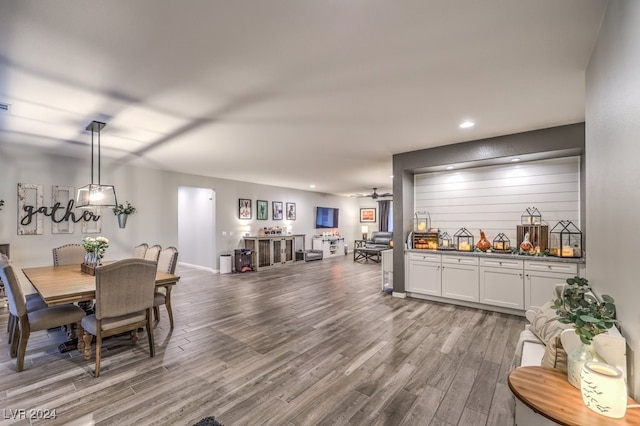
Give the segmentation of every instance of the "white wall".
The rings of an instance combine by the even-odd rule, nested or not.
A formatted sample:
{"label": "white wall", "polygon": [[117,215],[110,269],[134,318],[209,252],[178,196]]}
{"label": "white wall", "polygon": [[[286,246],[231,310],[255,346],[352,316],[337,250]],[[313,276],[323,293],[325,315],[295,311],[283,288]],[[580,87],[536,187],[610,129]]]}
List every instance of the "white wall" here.
{"label": "white wall", "polygon": [[[588,261],[588,279],[599,293],[608,294],[615,298],[623,334],[627,339],[631,351],[628,355],[631,362],[630,372],[640,365],[640,282],[635,266],[638,256],[640,197],[640,170],[638,166],[640,157],[640,2],[633,0],[611,0],[608,5],[605,17],[587,69],[586,81],[586,226],[589,236],[587,243]],[[636,373],[629,380],[629,386],[636,400],[640,395],[640,374]]]}
{"label": "white wall", "polygon": [[[102,159],[102,183],[115,185],[119,202],[129,201],[139,210],[129,218],[125,229],[118,228],[116,219],[110,210],[103,212],[102,234],[111,240],[105,259],[129,256],[133,247],[142,242],[178,247],[178,189],[182,186],[214,189],[216,196],[216,248],[214,269],[218,269],[219,254],[228,253],[241,246],[244,227],[248,224],[255,233],[259,227],[291,224],[293,233],[307,234],[306,248],[311,248],[311,237],[316,231],[314,227],[315,206],[336,207],[340,209],[340,230],[350,248],[354,239],[360,239],[359,209],[357,199],[243,182],[113,164]],[[17,236],[17,207],[16,196],[18,183],[43,184],[46,207],[51,205],[51,185],[59,185],[79,187],[88,184],[90,178],[88,161],[59,156],[20,146],[5,144],[0,140],[0,199],[5,199],[5,205],[0,214],[0,242],[11,244],[11,258],[20,267],[52,264],[52,248],[63,244],[78,243],[84,237],[78,225],[74,234],[51,234],[51,222],[47,217],[43,235]],[[271,201],[294,202],[297,208],[296,221],[272,221],[271,216]],[[254,212],[252,221],[238,219],[238,198],[251,198]],[[269,221],[255,220],[255,205],[257,199],[268,200],[270,206]]]}
{"label": "white wall", "polygon": [[528,207],[535,207],[541,212],[543,222],[548,223],[550,232],[560,220],[570,220],[580,229],[580,157],[568,157],[562,158],[499,165],[419,174],[414,175],[415,200],[414,205],[417,212],[429,212],[432,226],[452,236],[463,227],[473,234],[477,243],[479,239],[479,229],[483,230],[490,241],[500,232],[505,233],[514,247],[517,240],[516,227],[521,224],[521,216]]}

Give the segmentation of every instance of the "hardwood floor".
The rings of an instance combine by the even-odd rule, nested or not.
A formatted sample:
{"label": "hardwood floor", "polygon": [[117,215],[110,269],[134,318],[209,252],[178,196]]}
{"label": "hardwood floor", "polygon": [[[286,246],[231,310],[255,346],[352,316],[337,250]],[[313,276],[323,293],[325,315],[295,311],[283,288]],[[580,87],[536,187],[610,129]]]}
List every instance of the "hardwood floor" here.
{"label": "hardwood floor", "polygon": [[524,318],[413,299],[396,299],[380,291],[380,264],[353,262],[351,255],[242,274],[214,275],[206,271],[178,266],[177,273],[183,278],[171,294],[176,328],[170,333],[166,310],[161,306],[161,320],[155,331],[156,357],[150,358],[144,333],[135,347],[126,336],[105,340],[99,379],[89,373],[95,360],[85,361],[77,352],[61,354],[55,348],[65,338],[60,331],[33,333],[29,343],[23,372],[15,373],[15,360],[9,358],[6,330],[7,308],[0,308],[0,405],[3,409],[0,424],[29,424],[28,420],[15,419],[16,410],[55,410],[56,419],[34,419],[31,424],[191,425],[204,417],[213,416],[225,425],[314,425],[319,424],[380,425],[513,425],[514,402],[505,380]]}

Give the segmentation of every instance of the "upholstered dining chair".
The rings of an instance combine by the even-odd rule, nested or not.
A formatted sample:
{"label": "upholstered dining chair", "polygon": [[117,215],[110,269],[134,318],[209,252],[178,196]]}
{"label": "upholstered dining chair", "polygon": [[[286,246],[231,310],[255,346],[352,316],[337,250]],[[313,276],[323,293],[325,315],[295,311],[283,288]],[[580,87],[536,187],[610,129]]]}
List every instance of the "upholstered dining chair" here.
{"label": "upholstered dining chair", "polygon": [[[174,323],[171,305],[171,292],[172,286],[165,286],[156,290],[154,294],[154,317],[156,322],[159,322],[159,305],[165,305],[169,318],[170,324],[170,328],[174,329]],[[160,252],[157,264],[157,270],[174,274],[175,272],[178,256],[178,250],[174,247],[168,247]]]}
{"label": "upholstered dining chair", "polygon": [[104,337],[115,335],[130,331],[134,345],[137,341],[137,331],[139,327],[145,326],[148,337],[150,356],[155,356],[153,332],[151,324],[156,272],[156,262],[143,259],[135,259],[131,258],[114,262],[96,269],[96,295],[95,314],[89,315],[82,319],[82,323],[84,330],[84,358],[88,361],[91,357],[91,345],[92,337],[96,335],[95,372],[95,377],[99,377],[102,341]]}
{"label": "upholstered dining chair", "polygon": [[132,258],[137,258],[144,259],[148,248],[149,247],[147,243],[143,243],[134,247],[133,254]]}
{"label": "upholstered dining chair", "polygon": [[27,309],[25,297],[18,279],[11,265],[4,265],[0,270],[0,277],[6,285],[6,291],[9,303],[9,310],[12,315],[17,318],[17,326],[14,330],[10,350],[10,356],[16,359],[16,372],[23,371],[27,345],[31,332],[50,329],[69,324],[78,324],[77,329],[79,333],[82,329],[81,322],[86,313],[80,308],[71,304],[59,305],[48,307],[30,312]]}
{"label": "upholstered dining chair", "polygon": [[75,264],[79,265],[83,263],[86,252],[82,245],[78,244],[67,244],[62,246],[58,247],[52,249],[53,255],[53,262],[54,266],[70,265]]}
{"label": "upholstered dining chair", "polygon": [[162,248],[160,245],[153,245],[148,248],[145,254],[144,259],[146,260],[150,260],[156,262],[158,261],[158,258]]}

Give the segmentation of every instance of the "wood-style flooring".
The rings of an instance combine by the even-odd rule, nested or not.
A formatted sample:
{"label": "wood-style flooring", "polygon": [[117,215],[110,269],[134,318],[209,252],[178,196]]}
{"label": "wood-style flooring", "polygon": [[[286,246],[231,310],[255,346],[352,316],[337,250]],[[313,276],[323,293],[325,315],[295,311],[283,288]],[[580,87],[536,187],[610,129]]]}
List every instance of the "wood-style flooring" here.
{"label": "wood-style flooring", "polygon": [[[125,336],[105,340],[99,379],[90,374],[95,360],[85,361],[77,352],[61,354],[55,349],[64,338],[62,331],[34,332],[28,345],[24,372],[15,373],[15,361],[9,357],[6,331],[7,307],[0,307],[0,424],[190,425],[207,416],[214,416],[226,426],[237,425],[513,425],[514,400],[505,382],[519,333],[524,328],[524,318],[420,300],[395,298],[382,292],[380,263],[353,263],[351,255],[306,263],[302,262],[249,273],[216,275],[198,269],[179,266],[177,272],[182,278],[172,294],[176,327],[171,333],[165,308],[161,307],[161,319],[155,331],[156,357],[151,359],[143,332],[136,347]],[[17,420],[17,410],[38,414],[38,410],[55,411],[56,419]]]}

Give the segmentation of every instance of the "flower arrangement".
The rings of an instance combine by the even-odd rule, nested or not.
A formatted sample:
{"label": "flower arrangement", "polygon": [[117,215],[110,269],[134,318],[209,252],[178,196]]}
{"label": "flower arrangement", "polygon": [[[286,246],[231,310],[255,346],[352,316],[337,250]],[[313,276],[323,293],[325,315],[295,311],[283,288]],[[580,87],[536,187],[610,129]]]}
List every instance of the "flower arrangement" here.
{"label": "flower arrangement", "polygon": [[120,214],[128,215],[132,214],[136,212],[136,208],[129,203],[130,202],[126,200],[125,205],[121,204],[119,204],[114,208],[113,209],[114,214],[117,215],[122,215]]}
{"label": "flower arrangement", "polygon": [[579,336],[582,343],[589,345],[595,336],[605,332],[612,327],[615,323],[616,310],[613,298],[607,295],[602,295],[603,302],[599,302],[591,293],[591,290],[587,279],[577,277],[566,279],[568,285],[564,291],[563,297],[554,301],[554,307],[559,317],[558,322],[565,324],[573,324],[576,332]]}
{"label": "flower arrangement", "polygon": [[87,254],[85,257],[85,263],[91,265],[95,266],[99,264],[100,260],[103,258],[107,248],[109,247],[109,240],[104,237],[100,236],[96,238],[91,237],[87,237],[83,238],[82,243],[83,248],[86,250]]}

